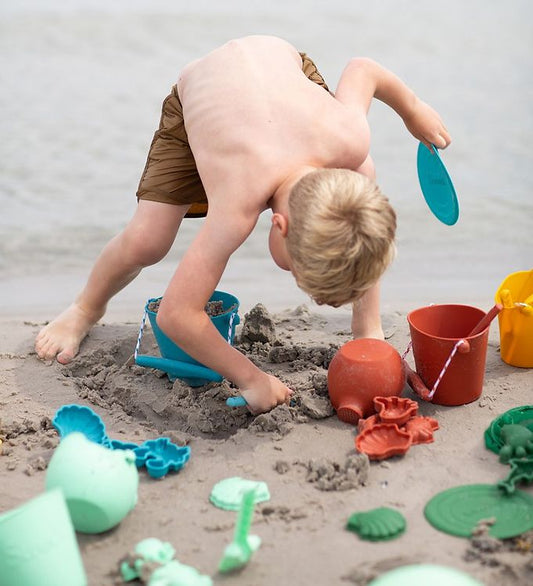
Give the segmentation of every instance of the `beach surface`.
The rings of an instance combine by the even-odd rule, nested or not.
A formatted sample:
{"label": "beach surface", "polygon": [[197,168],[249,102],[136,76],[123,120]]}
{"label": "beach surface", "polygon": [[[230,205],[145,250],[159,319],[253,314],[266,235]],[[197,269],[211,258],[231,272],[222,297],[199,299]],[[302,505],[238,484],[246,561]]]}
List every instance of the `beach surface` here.
{"label": "beach surface", "polygon": [[[0,464],[2,483],[1,512],[18,506],[44,491],[47,465],[60,439],[50,422],[59,406],[74,403],[91,407],[104,421],[109,438],[138,443],[163,436],[191,448],[191,458],[182,470],[155,481],[141,468],[138,502],[133,511],[114,529],[99,535],[76,534],[90,586],[119,584],[118,564],[143,539],[154,537],[173,545],[178,560],[213,578],[215,584],[247,585],[368,584],[371,579],[394,567],[416,563],[435,563],[462,570],[488,586],[525,586],[533,580],[532,534],[524,534],[520,540],[466,539],[438,531],[424,517],[424,505],[441,490],[465,484],[495,484],[507,476],[509,469],[484,444],[483,433],[493,419],[509,409],[531,403],[531,370],[512,367],[500,360],[497,322],[493,322],[489,336],[485,381],[481,397],[468,405],[448,407],[423,402],[406,387],[402,395],[418,401],[418,414],[438,420],[433,443],[414,445],[404,455],[373,462],[355,452],[356,427],[339,421],[328,398],[326,368],[339,346],[351,339],[344,314],[319,314],[302,305],[271,314],[263,304],[242,311],[235,344],[266,370],[284,379],[294,390],[292,406],[282,406],[255,418],[244,408],[230,409],[224,400],[236,392],[225,382],[194,389],[179,381],[172,383],[161,372],[136,366],[130,359],[138,336],[138,323],[105,321],[95,327],[82,346],[80,355],[71,365],[45,364],[33,352],[33,340],[42,323],[3,318],[0,336],[0,436],[3,440]],[[216,508],[208,499],[215,483],[234,476],[267,483],[272,498],[256,506],[251,533],[260,536],[262,544],[247,566],[237,573],[222,577],[216,571],[225,548],[232,540],[236,514]],[[406,517],[406,531],[396,539],[380,542],[365,541],[345,528],[351,514],[390,506]],[[408,348],[409,330],[405,313],[397,311],[382,316],[387,339],[401,354]],[[143,353],[158,353],[149,327],[142,341]],[[532,486],[519,488],[533,496]],[[412,352],[406,357],[413,366]]]}

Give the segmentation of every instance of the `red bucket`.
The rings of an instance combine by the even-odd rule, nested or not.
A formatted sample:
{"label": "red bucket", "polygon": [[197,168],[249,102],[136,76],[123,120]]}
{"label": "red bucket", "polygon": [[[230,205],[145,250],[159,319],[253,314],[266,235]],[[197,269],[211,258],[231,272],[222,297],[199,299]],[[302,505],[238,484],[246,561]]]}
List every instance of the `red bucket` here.
{"label": "red bucket", "polygon": [[[449,304],[428,306],[410,312],[407,317],[409,324],[416,371],[428,388],[432,390],[448,359],[452,357],[438,385],[432,400],[435,404],[454,406],[469,403],[479,398],[482,392],[484,378],[489,331],[488,326],[482,333],[469,337],[468,335],[484,316],[485,312],[477,308],[463,305]],[[461,339],[467,343],[456,346]]]}

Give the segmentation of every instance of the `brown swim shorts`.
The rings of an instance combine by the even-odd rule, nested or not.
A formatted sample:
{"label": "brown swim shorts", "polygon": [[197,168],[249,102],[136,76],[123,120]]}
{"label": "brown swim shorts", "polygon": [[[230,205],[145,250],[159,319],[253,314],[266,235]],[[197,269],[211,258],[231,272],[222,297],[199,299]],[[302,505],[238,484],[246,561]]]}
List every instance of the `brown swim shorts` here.
{"label": "brown swim shorts", "polygon": [[[173,86],[171,93],[163,102],[159,128],[155,133],[151,144],[146,164],[137,190],[137,199],[153,201],[178,205],[191,204],[186,217],[203,217],[207,214],[208,202],[196,166],[193,154],[190,148],[184,124],[182,106],[177,93],[177,87]],[[304,53],[300,53],[302,60],[302,70],[309,79],[329,91],[327,85],[311,59]]]}

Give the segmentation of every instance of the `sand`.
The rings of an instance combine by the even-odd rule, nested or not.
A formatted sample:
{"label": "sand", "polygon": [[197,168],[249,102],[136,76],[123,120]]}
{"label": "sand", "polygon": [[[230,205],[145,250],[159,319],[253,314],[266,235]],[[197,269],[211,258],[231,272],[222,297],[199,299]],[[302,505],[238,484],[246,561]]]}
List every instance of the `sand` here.
{"label": "sand", "polygon": [[[193,389],[180,381],[170,382],[166,374],[134,365],[131,358],[137,337],[138,323],[102,323],[96,326],[82,346],[81,354],[71,365],[45,364],[33,352],[33,339],[42,324],[3,319],[0,337],[0,479],[0,512],[17,506],[43,491],[47,465],[59,440],[50,420],[61,405],[75,403],[91,406],[103,419],[109,437],[138,443],[164,434],[180,445],[191,446],[191,459],[182,470],[155,481],[141,469],[138,505],[115,529],[100,535],[77,535],[90,586],[118,584],[118,564],[143,538],[154,537],[173,544],[177,559],[213,577],[215,584],[255,585],[367,584],[372,578],[396,566],[414,563],[437,563],[461,569],[489,586],[524,586],[533,582],[533,536],[501,541],[479,535],[470,539],[455,537],[433,529],[422,513],[428,500],[443,489],[464,484],[494,484],[505,477],[509,469],[484,447],[483,432],[494,418],[510,408],[531,403],[531,371],[508,366],[500,360],[497,323],[491,325],[484,388],[480,399],[461,407],[445,407],[419,401],[419,414],[435,418],[440,424],[433,443],[412,446],[406,455],[376,462],[354,451],[356,428],[338,420],[328,398],[327,368],[338,347],[350,339],[345,316],[314,314],[305,305],[273,315],[260,304],[240,318],[235,345],[266,371],[276,374],[295,391],[291,405],[280,406],[269,413],[254,417],[244,408],[227,408],[224,400],[237,392],[226,382]],[[262,545],[245,569],[226,578],[215,573],[223,551],[232,539],[236,514],[218,509],[209,502],[210,491],[217,482],[232,475],[267,483],[272,499],[257,505],[251,532],[261,537]],[[390,507],[402,512],[408,527],[400,537],[386,542],[366,542],[344,528],[350,514],[379,507]],[[387,339],[401,354],[408,346],[409,334],[405,314],[392,312],[383,316]],[[149,329],[143,339],[143,353],[158,353]],[[403,395],[417,399],[407,387]],[[533,495],[532,485],[520,488]]]}

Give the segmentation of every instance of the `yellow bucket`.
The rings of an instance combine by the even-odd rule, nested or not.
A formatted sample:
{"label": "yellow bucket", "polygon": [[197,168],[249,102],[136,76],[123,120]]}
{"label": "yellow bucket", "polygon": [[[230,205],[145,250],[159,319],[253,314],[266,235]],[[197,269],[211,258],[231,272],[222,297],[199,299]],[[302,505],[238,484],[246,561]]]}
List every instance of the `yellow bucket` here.
{"label": "yellow bucket", "polygon": [[502,360],[510,365],[529,368],[533,367],[533,270],[516,272],[508,275],[501,284],[495,295],[496,302],[502,304],[503,308],[498,316],[500,336],[500,352]]}

